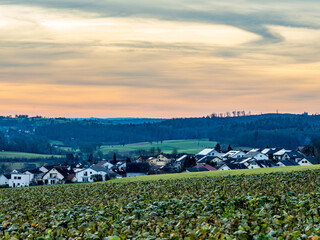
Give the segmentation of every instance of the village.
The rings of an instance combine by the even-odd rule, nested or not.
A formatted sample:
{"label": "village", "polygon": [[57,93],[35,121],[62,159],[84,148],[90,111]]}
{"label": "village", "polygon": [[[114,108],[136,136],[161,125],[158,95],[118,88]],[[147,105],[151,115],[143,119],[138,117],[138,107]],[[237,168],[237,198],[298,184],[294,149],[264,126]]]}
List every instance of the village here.
{"label": "village", "polygon": [[241,169],[250,169],[291,166],[319,164],[319,159],[305,156],[301,151],[266,147],[265,149],[252,149],[248,151],[236,150],[229,149],[226,153],[220,151],[215,148],[206,148],[196,154],[179,154],[175,155],[162,153],[155,157],[141,156],[135,159],[130,159],[114,161],[109,161],[105,160],[91,165],[75,164],[64,164],[49,166],[45,166],[35,169],[19,169],[14,170],[10,173],[0,175],[0,186],[5,187],[23,187],[39,185],[49,185],[79,183],[105,181],[115,178],[131,177],[135,177],[156,174],[164,174],[190,172],[219,171]]}

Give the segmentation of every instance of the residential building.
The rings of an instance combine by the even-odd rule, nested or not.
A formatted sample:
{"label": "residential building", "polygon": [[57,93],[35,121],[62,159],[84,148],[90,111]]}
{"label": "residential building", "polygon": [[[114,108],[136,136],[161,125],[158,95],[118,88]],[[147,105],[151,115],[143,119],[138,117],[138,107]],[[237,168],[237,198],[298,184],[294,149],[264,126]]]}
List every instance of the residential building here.
{"label": "residential building", "polygon": [[9,187],[14,187],[12,188],[19,187],[24,187],[29,186],[33,178],[33,174],[25,173],[15,172],[11,174],[11,178],[9,180]]}

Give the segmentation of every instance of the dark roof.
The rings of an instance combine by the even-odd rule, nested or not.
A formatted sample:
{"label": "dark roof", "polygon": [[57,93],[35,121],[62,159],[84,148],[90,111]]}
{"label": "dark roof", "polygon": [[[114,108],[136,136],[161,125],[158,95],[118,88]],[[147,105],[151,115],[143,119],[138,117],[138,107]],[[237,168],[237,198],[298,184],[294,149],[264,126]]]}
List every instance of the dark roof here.
{"label": "dark roof", "polygon": [[305,155],[299,152],[289,152],[287,153],[291,159],[302,158],[306,157],[305,156]]}
{"label": "dark roof", "polygon": [[282,149],[279,148],[269,148],[269,151],[265,154],[269,154],[267,155],[272,154],[273,154],[279,151],[280,150]]}
{"label": "dark roof", "polygon": [[205,164],[199,164],[193,167],[194,168],[205,168],[209,171],[216,171],[217,169],[209,165]]}
{"label": "dark roof", "polygon": [[228,166],[229,168],[233,170],[234,169],[247,169],[247,167],[243,164],[236,164],[233,162],[227,161],[229,162],[224,162],[226,163],[222,164],[220,168],[224,165]]}
{"label": "dark roof", "polygon": [[8,180],[11,179],[11,175],[9,174],[3,174]]}
{"label": "dark roof", "polygon": [[196,162],[200,163],[204,163],[209,162],[214,159],[217,158],[222,159],[216,156],[203,156],[202,158],[198,158],[198,161]]}
{"label": "dark roof", "polygon": [[47,171],[49,171],[54,168],[58,166],[56,165],[45,165],[47,166],[42,166],[47,169],[49,170]]}
{"label": "dark roof", "polygon": [[201,168],[187,168],[186,170],[189,172],[198,172],[209,171],[209,170],[203,167],[199,167]]}
{"label": "dark roof", "polygon": [[254,157],[259,154],[263,154],[263,153],[256,151],[254,152],[248,152],[245,156],[246,158],[253,157]]}
{"label": "dark roof", "polygon": [[109,162],[107,161],[101,161],[99,162],[93,166],[97,167],[102,166],[104,164]]}
{"label": "dark roof", "polygon": [[127,163],[126,166],[126,172],[129,173],[147,173],[149,170],[149,164],[145,163]]}
{"label": "dark roof", "polygon": [[53,167],[62,175],[63,175],[64,178],[67,179],[69,175],[74,174],[73,170],[71,169],[72,170],[68,170],[66,167],[62,166],[55,166],[57,167]]}
{"label": "dark roof", "polygon": [[280,162],[286,166],[295,166],[299,165],[299,164],[293,161],[289,160],[281,160]]}
{"label": "dark roof", "polygon": [[33,169],[31,170],[26,170],[23,172],[27,172],[27,171],[33,174],[43,174],[43,172],[38,169]]}

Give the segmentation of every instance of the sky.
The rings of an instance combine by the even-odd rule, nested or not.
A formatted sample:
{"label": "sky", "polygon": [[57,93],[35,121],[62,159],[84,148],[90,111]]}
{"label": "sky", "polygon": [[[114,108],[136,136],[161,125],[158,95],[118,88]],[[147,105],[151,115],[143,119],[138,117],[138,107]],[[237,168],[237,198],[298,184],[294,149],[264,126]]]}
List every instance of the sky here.
{"label": "sky", "polygon": [[204,116],[214,113],[241,110],[254,113],[279,112],[301,113],[306,111],[312,113],[320,112],[320,5],[317,0],[284,0],[280,1],[242,0],[217,1],[213,0],[156,0],[152,1],[148,0],[30,0],[26,1],[2,0],[0,4],[0,115],[26,114],[53,117],[152,117],[163,118]]}

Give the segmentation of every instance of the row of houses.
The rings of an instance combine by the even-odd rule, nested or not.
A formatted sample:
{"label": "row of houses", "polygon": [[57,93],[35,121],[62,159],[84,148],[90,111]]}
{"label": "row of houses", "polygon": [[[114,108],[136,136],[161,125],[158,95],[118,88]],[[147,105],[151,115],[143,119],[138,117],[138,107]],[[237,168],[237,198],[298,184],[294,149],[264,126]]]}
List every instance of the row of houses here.
{"label": "row of houses", "polygon": [[203,150],[196,155],[197,163],[205,162],[216,166],[217,170],[247,169],[260,168],[275,167],[288,166],[307,165],[320,164],[319,159],[312,157],[307,157],[302,153],[298,151],[274,148],[256,149],[251,149],[250,151],[232,150],[225,153],[221,153],[213,149],[208,148]]}
{"label": "row of houses", "polygon": [[207,148],[194,155],[188,154],[180,154],[176,156],[162,153],[155,157],[141,156],[131,162],[123,161],[119,161],[113,165],[110,161],[102,161],[91,166],[84,167],[80,164],[72,166],[45,166],[35,169],[14,170],[9,174],[4,174],[0,175],[0,185],[7,185],[10,187],[23,187],[33,185],[48,185],[70,183],[104,181],[114,178],[143,176],[149,174],[158,174],[188,172],[195,172],[225,170],[262,168],[288,166],[307,165],[320,164],[319,159],[312,157],[307,157],[301,152],[283,149],[272,148],[258,149],[252,149],[248,151],[236,150],[232,150],[225,153],[219,152],[213,148]]}
{"label": "row of houses", "polygon": [[0,185],[7,185],[10,187],[23,187],[33,185],[49,185],[70,183],[81,182],[86,182],[103,181],[108,180],[112,178],[121,178],[122,176],[114,171],[110,170],[115,166],[108,163],[103,162],[89,167],[84,168],[79,165],[73,166],[43,166],[39,168],[31,170],[14,170],[9,174],[4,174],[0,175]]}

